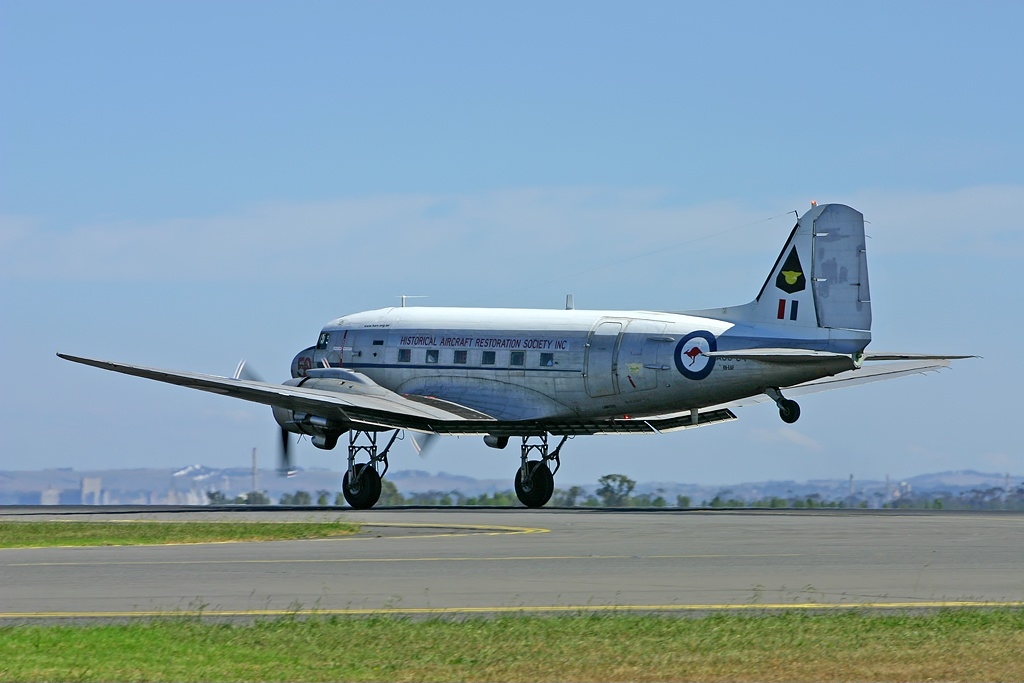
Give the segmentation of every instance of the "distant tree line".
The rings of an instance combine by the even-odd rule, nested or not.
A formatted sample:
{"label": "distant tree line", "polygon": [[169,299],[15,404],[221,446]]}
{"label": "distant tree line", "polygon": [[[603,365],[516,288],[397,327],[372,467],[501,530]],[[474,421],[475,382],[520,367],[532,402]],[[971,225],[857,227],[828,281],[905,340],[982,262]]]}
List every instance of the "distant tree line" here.
{"label": "distant tree line", "polygon": [[[698,507],[715,508],[770,508],[781,509],[856,508],[933,509],[1024,510],[1024,485],[1008,491],[998,487],[981,490],[973,490],[955,495],[947,492],[914,494],[902,494],[893,500],[884,500],[884,494],[878,492],[871,501],[862,496],[850,496],[829,500],[816,493],[805,496],[771,496],[749,499],[733,495],[731,491],[722,491],[709,500],[702,500]],[[593,494],[578,486],[555,490],[550,503],[553,507],[646,507],[661,508],[671,506],[662,490],[634,495],[636,482],[623,474],[609,474],[600,478]],[[378,506],[478,506],[507,507],[520,505],[514,492],[510,490],[469,496],[457,491],[431,491],[402,494],[391,480],[384,479]],[[319,490],[313,493],[300,490],[280,496],[278,504],[286,506],[342,506],[346,504],[342,493]],[[210,505],[269,505],[273,503],[266,491],[251,492],[230,498],[218,491],[208,491],[207,495]],[[690,496],[676,495],[673,507],[690,508],[692,503]]]}
{"label": "distant tree line", "polygon": [[905,494],[894,500],[886,503],[882,507],[900,509],[936,509],[959,510],[1024,510],[1024,485],[1008,490],[1001,487],[993,487],[985,489],[974,489],[956,494],[948,492],[933,492],[910,495]]}

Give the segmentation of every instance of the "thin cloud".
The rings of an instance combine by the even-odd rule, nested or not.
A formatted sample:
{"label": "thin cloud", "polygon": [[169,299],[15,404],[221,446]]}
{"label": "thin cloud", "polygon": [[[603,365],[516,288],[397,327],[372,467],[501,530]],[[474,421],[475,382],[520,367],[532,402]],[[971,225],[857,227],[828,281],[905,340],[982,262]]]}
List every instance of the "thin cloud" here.
{"label": "thin cloud", "polygon": [[[382,279],[466,284],[466,292],[485,282],[504,280],[508,290],[569,275],[576,279],[622,277],[639,287],[657,287],[662,271],[692,279],[698,291],[706,281],[718,285],[742,277],[747,290],[762,274],[749,272],[776,250],[786,231],[773,225],[796,220],[775,208],[749,208],[732,201],[692,206],[672,205],[669,192],[652,189],[587,188],[529,188],[462,195],[387,195],[303,204],[268,204],[218,216],[82,225],[56,230],[26,216],[0,216],[0,277],[9,281],[276,281],[322,283],[327,279],[379,283]],[[1024,187],[994,186],[916,195],[870,191],[832,199],[860,208],[871,222],[872,248],[891,252],[928,250],[985,253],[997,258],[1024,256],[1024,234],[1014,216],[1024,215]],[[721,252],[714,267],[703,256]]]}
{"label": "thin cloud", "polygon": [[778,443],[785,443],[795,445],[807,450],[818,452],[824,450],[823,444],[791,427],[780,427],[772,429],[755,429],[751,431],[755,438],[765,442]]}

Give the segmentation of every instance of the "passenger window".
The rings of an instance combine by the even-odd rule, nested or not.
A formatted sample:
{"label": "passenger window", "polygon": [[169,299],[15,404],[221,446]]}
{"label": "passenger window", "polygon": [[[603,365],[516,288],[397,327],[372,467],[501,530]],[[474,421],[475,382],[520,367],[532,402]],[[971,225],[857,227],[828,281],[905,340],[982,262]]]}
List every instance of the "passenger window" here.
{"label": "passenger window", "polygon": [[468,350],[454,350],[454,364],[466,364],[468,357]]}
{"label": "passenger window", "polygon": [[327,332],[322,332],[317,342],[316,349],[321,350],[326,349],[328,344],[330,334]]}
{"label": "passenger window", "polygon": [[430,364],[434,364],[438,363],[439,359],[439,350],[435,349],[428,349],[426,352],[426,363]]}
{"label": "passenger window", "polygon": [[540,355],[540,367],[550,367],[554,365],[554,354],[552,353],[542,352]]}
{"label": "passenger window", "polygon": [[398,362],[405,363],[411,362],[411,349],[406,348],[398,349]]}
{"label": "passenger window", "polygon": [[510,366],[523,366],[525,363],[525,352],[521,351],[513,351],[510,355]]}
{"label": "passenger window", "polygon": [[482,359],[481,361],[482,365],[494,365],[496,361],[496,353],[493,351],[483,351],[482,354]]}
{"label": "passenger window", "polygon": [[380,346],[384,345],[384,341],[382,340],[373,340],[372,345],[376,346]]}

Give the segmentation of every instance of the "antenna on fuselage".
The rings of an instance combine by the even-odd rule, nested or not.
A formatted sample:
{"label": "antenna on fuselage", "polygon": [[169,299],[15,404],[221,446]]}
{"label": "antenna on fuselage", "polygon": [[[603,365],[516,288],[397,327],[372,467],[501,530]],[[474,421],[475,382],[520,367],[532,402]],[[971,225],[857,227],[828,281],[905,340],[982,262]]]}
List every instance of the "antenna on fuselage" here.
{"label": "antenna on fuselage", "polygon": [[565,310],[574,310],[574,301],[573,294],[566,294]]}
{"label": "antenna on fuselage", "polygon": [[427,295],[398,295],[401,301],[401,307],[406,307],[406,300],[410,298],[427,298]]}

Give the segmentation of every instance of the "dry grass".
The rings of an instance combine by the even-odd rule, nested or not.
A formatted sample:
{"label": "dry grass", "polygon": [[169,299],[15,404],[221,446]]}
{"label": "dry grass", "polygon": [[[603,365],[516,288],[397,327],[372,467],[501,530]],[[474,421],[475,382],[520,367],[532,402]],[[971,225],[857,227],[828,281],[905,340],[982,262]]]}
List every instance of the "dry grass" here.
{"label": "dry grass", "polygon": [[107,626],[11,627],[0,629],[0,680],[250,681],[453,681],[476,680],[529,681],[913,681],[936,680],[991,681],[1024,679],[1024,610],[942,611],[923,615],[850,613],[836,614],[787,613],[755,616],[714,616],[698,619],[619,615],[418,621],[384,618],[283,619],[246,625],[210,624],[198,619],[177,619]]}

